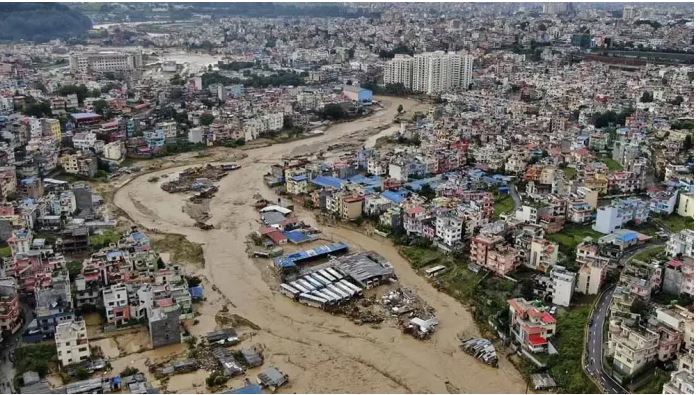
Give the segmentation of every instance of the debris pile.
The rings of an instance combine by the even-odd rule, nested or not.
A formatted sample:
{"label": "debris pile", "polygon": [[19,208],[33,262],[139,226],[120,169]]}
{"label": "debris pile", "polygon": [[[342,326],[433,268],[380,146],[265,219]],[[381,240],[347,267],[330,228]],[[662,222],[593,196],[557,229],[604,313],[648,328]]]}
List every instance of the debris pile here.
{"label": "debris pile", "polygon": [[215,166],[210,164],[203,166],[186,169],[180,173],[177,179],[162,184],[161,188],[166,191],[171,193],[191,191],[203,191],[213,187],[213,182],[218,181],[228,174],[231,169],[225,165],[219,165]]}
{"label": "debris pile", "polygon": [[428,318],[434,317],[435,310],[429,306],[411,290],[406,288],[401,287],[390,291],[381,297],[381,303],[388,311],[390,315],[397,317],[403,317],[405,316],[411,318],[415,317]]}
{"label": "debris pile", "polygon": [[481,361],[493,367],[498,367],[498,359],[496,351],[492,343],[488,339],[480,338],[472,338],[465,340],[459,339],[463,342],[460,346],[461,349]]}
{"label": "debris pile", "polygon": [[440,323],[434,316],[428,319],[423,319],[418,317],[414,317],[409,320],[405,319],[401,321],[402,332],[409,334],[418,339],[423,340],[428,339],[435,331],[436,326]]}
{"label": "debris pile", "polygon": [[373,299],[365,298],[350,304],[339,306],[339,312],[349,318],[357,325],[369,324],[376,325],[382,323],[385,318],[383,311],[376,306]]}
{"label": "debris pile", "polygon": [[407,333],[419,339],[426,339],[430,337],[438,324],[434,309],[428,305],[413,291],[406,288],[401,287],[390,291],[381,297],[381,304],[387,313],[398,320],[398,324],[404,333]]}

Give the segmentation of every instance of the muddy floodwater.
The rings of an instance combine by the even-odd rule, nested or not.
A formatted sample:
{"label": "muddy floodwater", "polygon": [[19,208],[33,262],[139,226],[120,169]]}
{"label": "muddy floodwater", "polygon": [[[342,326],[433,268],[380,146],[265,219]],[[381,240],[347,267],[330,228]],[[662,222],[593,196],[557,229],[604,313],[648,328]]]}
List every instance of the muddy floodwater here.
{"label": "muddy floodwater", "polygon": [[[202,243],[206,262],[203,271],[209,282],[216,285],[233,306],[229,310],[260,327],[252,341],[263,344],[266,350],[266,366],[274,365],[289,374],[291,385],[280,391],[300,393],[376,393],[410,392],[427,393],[466,392],[492,393],[525,391],[524,379],[504,357],[497,369],[482,364],[458,349],[457,333],[477,336],[478,331],[468,310],[454,299],[437,291],[413,270],[388,241],[375,239],[350,229],[317,225],[310,213],[298,208],[297,216],[322,230],[327,238],[344,241],[354,250],[375,250],[392,262],[402,285],[416,291],[423,300],[435,309],[440,325],[433,337],[424,342],[401,333],[395,326],[383,325],[378,328],[356,325],[347,319],[294,302],[272,289],[265,278],[268,262],[254,261],[246,255],[245,237],[259,227],[258,214],[252,205],[255,193],[271,199],[274,195],[263,183],[263,175],[284,156],[317,151],[346,137],[367,129],[392,125],[397,106],[401,103],[406,111],[427,110],[427,105],[406,99],[379,97],[385,108],[367,117],[351,122],[332,125],[323,136],[245,151],[248,157],[238,162],[242,167],[221,180],[218,192],[210,202],[210,222],[215,230],[202,231],[194,226],[194,221],[181,210],[187,196],[168,193],[147,181],[153,175],[172,174],[187,167],[168,169],[136,177],[116,192],[113,202],[136,222],[147,228],[184,235],[192,242]],[[190,390],[192,381],[172,379],[167,390],[177,390],[177,383]],[[200,377],[196,377],[195,384],[200,384]],[[130,360],[137,366],[140,360]]]}

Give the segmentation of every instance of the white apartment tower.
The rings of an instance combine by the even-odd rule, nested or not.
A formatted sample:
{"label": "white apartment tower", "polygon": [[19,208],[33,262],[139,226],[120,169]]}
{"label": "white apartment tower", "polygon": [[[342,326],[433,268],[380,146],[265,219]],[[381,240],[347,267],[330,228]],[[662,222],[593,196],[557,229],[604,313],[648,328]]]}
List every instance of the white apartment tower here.
{"label": "white apartment tower", "polygon": [[384,75],[383,79],[385,84],[392,84],[401,83],[408,89],[412,89],[413,71],[413,58],[408,55],[398,54],[384,66]]}
{"label": "white apartment tower", "polygon": [[408,89],[429,94],[438,94],[457,87],[468,87],[472,79],[473,59],[471,55],[440,51],[417,54],[413,57],[406,55],[396,55],[394,59],[386,64],[384,70],[384,84],[402,83]]}

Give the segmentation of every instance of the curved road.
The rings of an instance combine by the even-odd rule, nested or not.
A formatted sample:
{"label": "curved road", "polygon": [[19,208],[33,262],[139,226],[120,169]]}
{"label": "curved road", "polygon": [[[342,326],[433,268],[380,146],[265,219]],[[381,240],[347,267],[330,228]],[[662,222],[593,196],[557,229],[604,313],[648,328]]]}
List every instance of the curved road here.
{"label": "curved road", "polygon": [[592,314],[588,332],[587,355],[587,359],[585,368],[597,383],[601,384],[602,389],[605,393],[624,394],[628,392],[608,374],[604,371],[602,363],[604,342],[603,331],[605,321],[611,302],[615,285],[604,291],[601,295],[598,303]]}
{"label": "curved road", "polygon": [[[589,326],[586,346],[587,356],[585,368],[588,373],[598,383],[602,384],[602,390],[606,393],[624,394],[628,392],[607,373],[603,370],[604,325],[606,321],[613,294],[616,287],[617,286],[613,285],[601,294],[598,302],[594,310],[591,315]],[[619,266],[622,266],[637,254],[647,249],[653,248],[661,243],[658,239],[636,249],[628,251],[619,259]]]}

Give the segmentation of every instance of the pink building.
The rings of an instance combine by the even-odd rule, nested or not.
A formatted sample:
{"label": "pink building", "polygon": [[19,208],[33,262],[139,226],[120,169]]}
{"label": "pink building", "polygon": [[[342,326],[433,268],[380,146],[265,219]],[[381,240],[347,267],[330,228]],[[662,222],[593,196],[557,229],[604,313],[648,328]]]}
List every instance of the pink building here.
{"label": "pink building", "polygon": [[510,318],[510,334],[524,348],[532,352],[544,352],[548,350],[548,345],[549,339],[556,333],[556,322],[554,317],[545,311],[543,307],[535,305],[521,298],[508,299]]}

